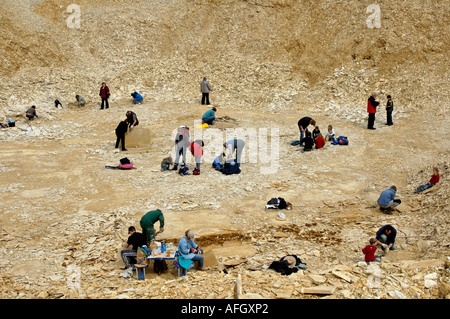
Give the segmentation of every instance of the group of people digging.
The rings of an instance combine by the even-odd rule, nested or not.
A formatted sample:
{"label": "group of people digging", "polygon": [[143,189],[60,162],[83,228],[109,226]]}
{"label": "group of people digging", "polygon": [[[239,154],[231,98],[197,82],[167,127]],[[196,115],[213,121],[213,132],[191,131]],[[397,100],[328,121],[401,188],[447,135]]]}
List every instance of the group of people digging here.
{"label": "group of people digging", "polygon": [[[127,241],[123,243],[123,248],[120,253],[122,259],[125,265],[125,271],[122,277],[131,277],[133,265],[139,262],[137,259],[138,251],[141,247],[150,247],[155,241],[156,236],[164,231],[165,222],[163,212],[159,209],[158,209],[147,212],[140,220],[140,225],[143,232],[137,232],[135,226],[130,226],[128,229],[128,237]],[[191,262],[197,262],[197,270],[204,270],[203,265],[204,259],[202,255],[204,250],[197,245],[194,239],[194,232],[191,230],[187,230],[180,240],[177,247],[178,255],[184,259]],[[155,231],[155,224],[159,221],[159,231]]]}
{"label": "group of people digging", "polygon": [[[164,217],[160,209],[146,213],[140,221],[142,233],[136,231],[135,226],[130,226],[128,230],[129,237],[121,253],[122,258],[128,271],[136,260],[137,248],[147,246],[155,240],[156,235],[164,231]],[[189,150],[195,159],[195,166],[194,175],[200,174],[201,161],[203,154],[204,141],[200,140],[191,141],[188,126],[179,126],[175,140],[175,162],[171,156],[163,159],[161,163],[161,170],[179,170],[180,174],[185,175],[187,171],[185,168],[187,151]],[[335,136],[333,127],[329,124],[327,134],[323,137],[315,120],[305,115],[297,122],[300,133],[299,143],[305,151],[311,151],[314,146],[318,149],[323,147],[326,141],[332,141]],[[374,254],[379,246],[385,251],[395,249],[395,241],[397,230],[390,224],[382,226],[374,237],[369,239],[369,245],[361,248],[367,262],[379,261]],[[221,170],[225,165],[230,156],[238,168],[241,163],[242,152],[246,143],[240,139],[232,139],[223,144],[224,150],[212,163],[213,168]],[[188,229],[178,242],[178,251],[180,255],[198,263],[199,270],[203,268],[203,260],[202,251],[194,241],[194,233]],[[126,111],[126,118],[119,123],[115,131],[117,137],[115,146],[117,149],[121,145],[122,151],[127,151],[125,144],[125,134],[139,124],[138,116],[132,111]],[[382,191],[377,201],[380,210],[385,213],[390,214],[402,201],[396,198],[397,186],[391,186],[390,188]],[[375,115],[380,102],[376,100],[377,95],[373,93],[367,101],[368,123],[367,128],[374,131]],[[431,179],[426,183],[417,187],[416,192],[422,192],[436,185],[439,181],[439,170],[434,167]],[[209,94],[212,90],[205,77],[201,83],[202,105],[210,105]],[[110,93],[107,85],[103,82],[99,94],[102,100],[100,109],[108,109]],[[390,95],[388,95],[386,105],[386,126],[393,126],[392,113],[394,104]],[[204,113],[202,117],[202,123],[212,125],[216,119],[217,108],[213,107]],[[26,117],[30,120],[38,117],[34,104],[26,113]],[[142,103],[144,97],[135,91],[131,95],[135,104]],[[78,107],[84,106],[86,102],[83,97],[77,94],[76,99]],[[160,224],[160,232],[155,232],[154,225],[158,220]],[[315,127],[312,131],[307,130],[309,126]]]}

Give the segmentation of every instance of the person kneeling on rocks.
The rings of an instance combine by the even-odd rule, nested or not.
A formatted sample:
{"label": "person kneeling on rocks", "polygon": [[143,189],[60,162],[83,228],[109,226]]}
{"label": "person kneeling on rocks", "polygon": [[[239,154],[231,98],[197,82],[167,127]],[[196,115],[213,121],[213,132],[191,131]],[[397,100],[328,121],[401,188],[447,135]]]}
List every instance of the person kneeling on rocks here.
{"label": "person kneeling on rocks", "polygon": [[192,230],[187,230],[184,235],[180,240],[178,246],[178,250],[181,256],[185,259],[191,260],[195,262],[196,260],[198,263],[198,270],[204,270],[203,265],[204,259],[202,255],[204,251],[195,243],[194,238],[194,234]]}
{"label": "person kneeling on rocks", "polygon": [[396,237],[397,231],[392,225],[388,224],[383,226],[377,231],[375,239],[377,240],[376,244],[381,246],[383,250],[383,251],[396,249],[395,241]]}
{"label": "person kneeling on rocks", "polygon": [[382,192],[377,202],[380,208],[383,212],[389,213],[391,214],[393,209],[401,203],[401,199],[395,199],[397,189],[396,186],[391,186],[390,188],[383,191]]}
{"label": "person kneeling on rocks", "polygon": [[215,116],[215,112],[217,111],[215,107],[205,112],[202,117],[202,123],[206,123],[211,126],[216,118]]}
{"label": "person kneeling on rocks", "polygon": [[143,100],[143,99],[142,95],[136,92],[134,92],[130,95],[133,97],[133,103],[136,104],[141,104]]}
{"label": "person kneeling on rocks", "polygon": [[170,169],[170,165],[174,164],[173,163],[172,157],[170,156],[166,157],[161,161],[161,171],[169,170]]}
{"label": "person kneeling on rocks", "polygon": [[212,164],[212,169],[213,167],[216,171],[217,170],[221,171],[223,168],[224,167],[226,154],[223,151],[220,155],[215,158]]}
{"label": "person kneeling on rocks", "polygon": [[369,245],[367,245],[363,248],[361,248],[362,252],[365,256],[365,261],[366,263],[373,262],[380,262],[380,260],[375,258],[375,253],[377,249],[376,245],[378,242],[379,241],[375,238],[370,238],[369,243]]}
{"label": "person kneeling on rocks", "polygon": [[80,95],[76,95],[76,106],[79,107],[84,107],[86,103],[85,99],[81,96]]}

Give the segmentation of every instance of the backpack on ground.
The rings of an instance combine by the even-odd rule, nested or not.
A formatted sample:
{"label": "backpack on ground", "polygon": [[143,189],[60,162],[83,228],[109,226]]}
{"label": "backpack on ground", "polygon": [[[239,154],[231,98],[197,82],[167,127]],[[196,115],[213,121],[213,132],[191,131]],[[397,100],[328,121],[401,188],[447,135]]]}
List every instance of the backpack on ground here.
{"label": "backpack on ground", "polygon": [[233,160],[233,162],[226,162],[222,171],[222,173],[226,175],[239,174],[241,171],[238,165],[237,164],[236,160]]}
{"label": "backpack on ground", "polygon": [[179,174],[182,175],[189,175],[189,171],[188,167],[182,164],[178,171]]}
{"label": "backpack on ground", "polygon": [[334,140],[333,140],[332,144],[335,145],[348,145],[349,143],[348,138],[344,136],[339,136],[339,137]]}
{"label": "backpack on ground", "polygon": [[280,197],[278,198],[273,198],[268,201],[266,206],[266,210],[267,208],[282,209],[287,209],[288,204],[285,200],[285,199]]}
{"label": "backpack on ground", "polygon": [[163,272],[168,269],[167,264],[165,261],[166,260],[154,260],[154,272],[158,274],[159,275]]}
{"label": "backpack on ground", "polygon": [[123,165],[126,164],[130,164],[130,160],[129,159],[125,157],[125,158],[120,159],[120,163]]}

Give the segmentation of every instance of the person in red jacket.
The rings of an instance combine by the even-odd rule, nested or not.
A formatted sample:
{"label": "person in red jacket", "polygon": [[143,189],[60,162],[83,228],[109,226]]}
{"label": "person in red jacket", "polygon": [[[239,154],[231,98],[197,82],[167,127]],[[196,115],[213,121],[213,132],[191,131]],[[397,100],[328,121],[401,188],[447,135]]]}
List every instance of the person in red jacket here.
{"label": "person in red jacket", "polygon": [[368,262],[379,262],[381,261],[375,258],[375,253],[377,249],[376,245],[377,241],[375,238],[371,238],[369,241],[369,245],[365,246],[367,247],[362,248],[362,251],[365,255],[365,261]]}
{"label": "person in red jacket", "polygon": [[99,94],[102,100],[101,107],[101,109],[104,109],[106,105],[106,108],[109,108],[109,105],[108,100],[110,96],[110,92],[108,87],[104,81],[100,89],[100,93]]}
{"label": "person in red jacket", "polygon": [[316,149],[319,149],[325,146],[325,141],[321,133],[320,132],[314,142],[315,144]]}
{"label": "person in red jacket", "polygon": [[201,158],[203,155],[203,148],[202,148],[204,145],[203,141],[199,140],[195,140],[197,141],[191,142],[190,149],[192,155],[194,156],[196,164],[196,167],[193,174],[197,176],[200,172],[200,166]]}
{"label": "person in red jacket", "polygon": [[380,103],[380,102],[376,100],[376,93],[373,93],[369,98],[367,104],[367,112],[369,113],[368,122],[368,129],[374,130],[377,128],[374,128],[375,119],[375,115],[377,108],[377,107]]}
{"label": "person in red jacket", "polygon": [[431,178],[426,184],[422,185],[419,186],[416,190],[416,192],[421,192],[432,187],[437,183],[439,182],[439,172],[437,167],[436,167],[434,168],[433,169],[433,174]]}

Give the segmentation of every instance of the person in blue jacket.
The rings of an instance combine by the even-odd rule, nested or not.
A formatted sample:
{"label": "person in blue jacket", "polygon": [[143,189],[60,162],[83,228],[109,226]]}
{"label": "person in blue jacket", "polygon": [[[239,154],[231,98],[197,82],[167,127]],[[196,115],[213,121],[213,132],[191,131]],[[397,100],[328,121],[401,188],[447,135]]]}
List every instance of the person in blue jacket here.
{"label": "person in blue jacket", "polygon": [[130,95],[133,97],[133,102],[134,104],[138,104],[142,103],[143,99],[142,95],[138,94],[140,93],[135,92]]}
{"label": "person in blue jacket", "polygon": [[397,189],[396,186],[391,186],[390,188],[383,191],[381,193],[377,201],[378,204],[381,210],[389,213],[390,212],[397,206],[401,203],[401,199],[395,199]]}
{"label": "person in blue jacket", "polygon": [[202,117],[202,121],[203,123],[207,123],[208,125],[212,125],[214,120],[215,120],[215,112],[217,111],[215,107],[205,112]]}
{"label": "person in blue jacket", "polygon": [[221,170],[223,169],[226,155],[223,151],[220,155],[215,158],[212,164],[212,168],[216,169],[217,170]]}
{"label": "person in blue jacket", "polygon": [[203,270],[203,261],[204,259],[202,255],[203,251],[194,241],[194,234],[191,230],[187,230],[184,235],[180,240],[178,246],[178,250],[181,256],[187,259],[198,262],[198,270]]}

